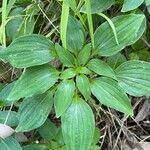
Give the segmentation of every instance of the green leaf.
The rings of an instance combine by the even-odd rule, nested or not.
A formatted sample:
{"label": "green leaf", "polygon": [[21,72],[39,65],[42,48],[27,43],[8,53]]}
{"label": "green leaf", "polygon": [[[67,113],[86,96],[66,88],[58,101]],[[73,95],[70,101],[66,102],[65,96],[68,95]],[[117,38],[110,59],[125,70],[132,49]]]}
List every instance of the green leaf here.
{"label": "green leaf", "polygon": [[7,8],[7,16],[8,16],[10,12],[13,7],[14,3],[15,5],[16,0],[10,0],[12,1],[8,1]]}
{"label": "green leaf", "polygon": [[87,15],[87,19],[88,23],[90,36],[91,38],[92,48],[94,48],[94,44],[95,46],[94,41],[94,33],[93,24],[93,20],[91,12],[91,0],[84,0],[85,2],[86,11]]}
{"label": "green leaf", "polygon": [[71,68],[64,70],[60,76],[61,79],[65,80],[66,79],[73,78],[76,74],[76,70],[74,68]]}
{"label": "green leaf", "polygon": [[58,129],[55,124],[48,119],[47,119],[44,124],[37,129],[42,138],[46,139],[47,141],[56,140],[56,136],[58,132]]}
{"label": "green leaf", "polygon": [[130,11],[135,9],[139,7],[144,1],[145,0],[124,0],[123,7],[121,11],[124,12]]}
{"label": "green leaf", "polygon": [[23,21],[23,16],[24,8],[20,7],[16,7],[18,8],[13,9],[10,13],[8,17],[12,17],[8,22],[6,25],[6,32],[7,36],[10,40],[14,40],[16,38],[17,34],[20,29],[20,27]]}
{"label": "green leaf", "polygon": [[91,54],[91,44],[88,44],[84,46],[79,53],[77,59],[79,65],[85,65],[89,59]]}
{"label": "green leaf", "polygon": [[84,29],[81,23],[75,18],[71,16],[69,16],[68,24],[67,29],[67,49],[72,52],[76,54],[77,54],[77,53],[82,47],[84,43],[85,39],[84,33]]}
{"label": "green leaf", "polygon": [[106,63],[103,61],[99,59],[92,59],[87,65],[88,68],[93,71],[99,75],[101,75],[106,76],[111,78],[116,79],[115,73],[111,67]]}
{"label": "green leaf", "polygon": [[101,133],[100,134],[100,129],[96,127],[95,130],[92,144],[94,145],[98,143],[100,139]]}
{"label": "green leaf", "polygon": [[150,96],[150,63],[142,61],[134,60],[125,62],[122,64],[115,70],[117,78],[118,78],[119,86],[120,86],[129,94],[135,96]]}
{"label": "green leaf", "polygon": [[91,96],[90,83],[88,78],[84,75],[80,75],[76,77],[76,83],[79,90],[86,100],[89,100]]}
{"label": "green leaf", "polygon": [[60,33],[62,44],[65,49],[67,48],[67,28],[69,16],[69,6],[64,2],[66,1],[63,1],[62,8],[61,16],[60,29]]}
{"label": "green leaf", "polygon": [[101,150],[99,146],[95,145],[92,145],[90,149],[91,150]]}
{"label": "green leaf", "polygon": [[24,146],[23,145],[22,150],[50,150],[50,146],[47,144],[29,144],[31,145]]}
{"label": "green leaf", "polygon": [[93,73],[86,67],[79,67],[76,69],[77,73],[81,74],[85,74],[88,75]]}
{"label": "green leaf", "polygon": [[51,91],[47,91],[47,92],[41,95],[39,95],[24,99],[24,100],[21,104],[19,108],[18,116],[19,120],[19,123],[16,129],[16,132],[25,132],[30,131],[41,126],[46,120],[52,108],[53,104],[53,92]]}
{"label": "green leaf", "polygon": [[92,142],[94,133],[95,125],[94,116],[92,111],[88,104],[83,100],[79,98],[75,98],[77,99],[74,99],[71,105],[67,110],[62,116],[61,118],[62,126],[62,130],[64,138],[64,140],[68,150],[89,150]]}
{"label": "green leaf", "polygon": [[56,115],[57,118],[61,116],[67,109],[71,103],[74,95],[75,89],[75,84],[73,80],[65,80],[63,81],[58,85],[57,90],[54,97],[54,104]]}
{"label": "green leaf", "polygon": [[118,84],[115,80],[105,77],[101,77],[96,79],[95,79],[91,85],[91,90],[93,95],[103,104],[107,106],[115,109],[121,112],[131,115],[133,114],[132,106],[131,105],[128,97],[122,88],[118,86]]}
{"label": "green leaf", "polygon": [[17,126],[18,124],[18,122],[17,113],[13,111],[8,112],[10,111],[0,111],[0,123],[4,124],[8,114],[9,112],[9,116],[7,121],[6,124],[7,125],[11,127]]}
{"label": "green leaf", "polygon": [[[10,102],[6,101],[8,100],[9,95],[11,92],[15,84],[15,81],[11,83],[6,85],[2,90],[0,93],[0,101],[6,103],[6,104]],[[17,100],[17,99],[16,98],[16,100]]]}
{"label": "green leaf", "polygon": [[116,30],[114,25],[110,18],[105,15],[106,14],[100,13],[98,14],[105,19],[105,21],[106,19],[112,29],[114,35],[117,45],[119,44]]}
{"label": "green leaf", "polygon": [[67,50],[66,50],[59,45],[60,44],[55,44],[55,48],[59,57],[60,61],[62,62],[64,66],[69,67],[74,67],[75,59],[73,55]]}
{"label": "green leaf", "polygon": [[146,6],[150,5],[150,0],[145,0]]}
{"label": "green leaf", "polygon": [[[107,10],[108,9],[115,3],[115,0],[106,0],[108,1],[100,0],[91,0],[91,12],[92,14],[99,13],[100,13]],[[84,4],[80,11],[86,13],[86,9]]]}
{"label": "green leaf", "polygon": [[19,144],[16,139],[12,138],[14,137],[8,137],[10,138],[2,139],[0,137],[0,149],[3,150],[22,150],[21,146]]}
{"label": "green leaf", "polygon": [[17,35],[17,37],[25,35],[28,35],[33,34],[35,24],[35,20],[33,14],[30,14],[30,16],[25,18],[24,19],[20,27],[20,29]]}
{"label": "green leaf", "polygon": [[111,68],[115,69],[116,68],[121,64],[126,61],[127,61],[125,56],[123,54],[119,53],[118,53],[115,55],[111,56],[107,58],[107,63]]}
{"label": "green leaf", "polygon": [[150,0],[145,0],[145,1],[147,8],[147,9],[150,14]]}
{"label": "green leaf", "polygon": [[24,4],[31,3],[33,1],[31,0],[16,0],[16,3],[20,4]]}
{"label": "green leaf", "polygon": [[49,62],[53,59],[52,52],[53,47],[53,43],[45,37],[41,35],[30,35],[26,36],[23,36],[13,41],[7,48],[2,51],[1,52],[3,57],[9,61],[12,66],[19,68],[24,68],[32,66],[44,64]]}
{"label": "green leaf", "polygon": [[16,81],[14,86],[12,90],[7,98],[7,100],[12,101],[17,100],[24,97],[30,97],[36,94],[40,94],[45,92],[46,91],[51,87],[54,85],[58,78],[58,72],[53,68],[50,65],[46,64],[47,65],[38,66],[30,68],[27,68],[20,78]]}
{"label": "green leaf", "polygon": [[146,27],[146,23],[145,16],[142,14],[132,14],[128,15],[123,15],[115,17],[112,20],[116,29],[119,45],[116,44],[116,41],[112,30],[108,22],[103,23],[96,31],[94,35],[95,39],[95,49],[94,54],[97,54],[101,56],[111,56],[117,53],[123,49],[127,46],[132,44],[136,42],[142,35],[144,32]]}

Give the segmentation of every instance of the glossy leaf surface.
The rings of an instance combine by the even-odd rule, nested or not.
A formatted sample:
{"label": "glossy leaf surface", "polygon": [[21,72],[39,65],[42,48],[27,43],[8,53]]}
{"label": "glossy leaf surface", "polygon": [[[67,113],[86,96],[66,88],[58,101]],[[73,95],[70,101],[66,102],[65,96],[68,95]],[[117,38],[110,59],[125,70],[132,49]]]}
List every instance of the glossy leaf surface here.
{"label": "glossy leaf surface", "polygon": [[132,44],[134,43],[141,37],[145,30],[146,25],[145,21],[145,16],[142,14],[130,14],[128,15],[121,15],[113,18],[112,21],[113,22],[116,29],[117,34],[118,38],[119,45],[116,44],[115,38],[112,30],[108,22],[103,23],[96,31],[94,36],[95,38],[95,51],[94,53],[99,55],[102,56],[110,56],[115,54],[120,51],[127,46]]}
{"label": "glossy leaf surface", "polygon": [[92,61],[91,59],[87,65],[89,69],[93,71],[99,75],[105,76],[116,79],[115,73],[111,67],[105,62],[99,59],[92,59]]}
{"label": "glossy leaf surface", "polygon": [[22,75],[16,82],[13,88],[13,89],[7,98],[7,100],[8,100],[12,101],[17,100],[24,97],[31,97],[32,95],[44,93],[47,90],[54,85],[58,78],[58,72],[49,65],[47,63],[46,65],[38,66],[26,69],[24,73]]}
{"label": "glossy leaf surface", "polygon": [[49,62],[54,58],[52,55],[52,50],[54,47],[52,42],[45,37],[41,35],[29,35],[27,36],[23,36],[15,40],[5,49],[0,53],[0,57],[7,59],[10,63],[13,66],[17,68],[24,68],[32,66],[44,64]]}
{"label": "glossy leaf surface", "polygon": [[149,96],[150,94],[150,63],[142,61],[134,60],[133,61],[129,61],[125,62],[118,67],[115,71],[119,82],[119,86],[120,86],[129,94],[135,96],[145,96],[143,95]]}
{"label": "glossy leaf surface", "polygon": [[62,129],[65,143],[67,147],[67,150],[89,150],[93,139],[94,130],[95,126],[94,117],[93,113],[91,109],[87,103],[81,99],[76,99],[78,100],[74,100],[71,105],[67,110],[62,116],[61,120],[62,124]]}
{"label": "glossy leaf surface", "polygon": [[49,91],[47,91],[47,92],[41,95],[35,96],[25,99],[24,100],[20,106],[18,114],[19,122],[19,124],[16,129],[17,132],[22,132],[29,131],[38,127],[42,125],[46,120],[50,112],[53,105],[53,92]]}
{"label": "glossy leaf surface", "polygon": [[86,100],[89,100],[91,95],[90,84],[89,79],[84,75],[80,75],[76,77],[76,84],[79,90]]}
{"label": "glossy leaf surface", "polygon": [[71,103],[73,99],[75,88],[75,82],[74,84],[73,80],[65,80],[63,81],[58,85],[57,90],[54,97],[54,104],[55,108],[56,116],[59,117],[65,112]]}
{"label": "glossy leaf surface", "polygon": [[106,106],[110,107],[127,114],[131,115],[133,114],[131,105],[128,97],[121,87],[119,87],[117,82],[115,80],[105,77],[102,77],[95,79],[91,85],[91,89],[92,93],[100,102]]}

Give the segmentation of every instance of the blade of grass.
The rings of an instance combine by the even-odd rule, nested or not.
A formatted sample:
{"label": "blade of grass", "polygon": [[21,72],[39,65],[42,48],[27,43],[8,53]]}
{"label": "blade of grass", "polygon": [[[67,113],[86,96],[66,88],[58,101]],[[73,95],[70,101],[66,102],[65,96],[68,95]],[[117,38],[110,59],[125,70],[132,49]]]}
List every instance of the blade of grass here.
{"label": "blade of grass", "polygon": [[2,5],[2,21],[0,33],[1,37],[1,41],[3,45],[3,47],[6,47],[6,35],[5,30],[7,15],[7,0],[3,0]]}
{"label": "blade of grass", "polygon": [[97,14],[99,15],[105,19],[106,19],[112,29],[114,35],[117,45],[119,45],[117,34],[116,29],[114,24],[111,20],[111,19],[106,16],[105,14],[101,13]]}
{"label": "blade of grass", "polygon": [[74,11],[76,17],[77,14],[77,18],[78,16],[80,20],[84,27],[86,28],[86,26],[83,18],[81,14],[80,13],[79,8],[77,6],[76,0],[67,0],[63,1],[66,2],[67,6],[68,4],[70,8]]}
{"label": "blade of grass", "polygon": [[94,39],[93,26],[92,16],[91,11],[91,1],[89,0],[85,0],[86,11],[87,13],[88,22],[90,33],[92,45],[93,49],[94,49]]}
{"label": "blade of grass", "polygon": [[69,7],[63,0],[62,9],[61,19],[60,28],[60,33],[62,44],[65,49],[67,48],[67,43],[66,36],[67,32],[67,28],[69,13]]}
{"label": "blade of grass", "polygon": [[10,0],[9,2],[8,0],[7,11],[7,17],[8,15],[16,1],[17,0]]}

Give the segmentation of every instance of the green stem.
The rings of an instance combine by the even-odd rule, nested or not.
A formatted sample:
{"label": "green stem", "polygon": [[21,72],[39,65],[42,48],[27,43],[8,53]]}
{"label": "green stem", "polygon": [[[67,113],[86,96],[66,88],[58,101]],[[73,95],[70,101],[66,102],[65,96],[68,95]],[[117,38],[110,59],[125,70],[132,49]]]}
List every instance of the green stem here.
{"label": "green stem", "polygon": [[62,11],[61,18],[60,29],[60,33],[62,44],[65,49],[67,48],[67,38],[66,40],[67,30],[68,21],[69,13],[69,7],[63,0]]}
{"label": "green stem", "polygon": [[91,1],[89,0],[85,0],[86,10],[88,21],[89,28],[90,32],[91,39],[93,50],[94,48],[94,38],[93,27],[93,23],[91,11]]}
{"label": "green stem", "polygon": [[7,12],[7,0],[3,0],[2,5],[2,23],[1,27],[2,31],[1,29],[2,33],[2,43],[5,48],[6,46],[6,37],[5,28],[6,24]]}

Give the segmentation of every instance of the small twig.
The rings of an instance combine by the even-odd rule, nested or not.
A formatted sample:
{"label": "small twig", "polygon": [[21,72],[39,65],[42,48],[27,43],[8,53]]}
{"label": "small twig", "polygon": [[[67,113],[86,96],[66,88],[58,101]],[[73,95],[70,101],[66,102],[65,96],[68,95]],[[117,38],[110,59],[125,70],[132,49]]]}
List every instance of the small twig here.
{"label": "small twig", "polygon": [[143,38],[140,39],[145,43],[145,45],[149,48],[150,48],[150,44]]}
{"label": "small twig", "polygon": [[10,115],[11,109],[12,111],[13,105],[14,103],[12,101],[12,103],[9,110],[4,123],[5,126],[7,122]]}

